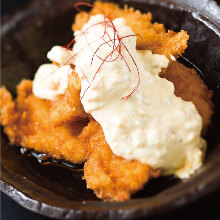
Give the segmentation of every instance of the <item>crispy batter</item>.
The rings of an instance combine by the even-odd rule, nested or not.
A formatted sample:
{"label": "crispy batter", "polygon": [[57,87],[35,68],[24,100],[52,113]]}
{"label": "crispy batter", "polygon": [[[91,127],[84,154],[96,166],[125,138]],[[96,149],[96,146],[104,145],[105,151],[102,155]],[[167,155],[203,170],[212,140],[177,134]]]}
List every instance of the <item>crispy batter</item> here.
{"label": "crispy batter", "polygon": [[81,12],[76,15],[75,21],[72,27],[73,31],[80,30],[84,24],[88,22],[90,16],[102,13],[104,13],[113,20],[113,19],[122,17],[125,19],[126,23],[134,32],[136,34],[141,35],[137,37],[137,49],[144,48],[150,50],[154,53],[166,55],[168,59],[171,59],[170,55],[177,57],[183,53],[187,47],[187,42],[189,38],[186,31],[181,30],[178,34],[173,31],[166,32],[163,24],[151,23],[152,17],[151,13],[143,14],[138,10],[134,10],[134,8],[129,8],[125,5],[124,9],[119,8],[117,4],[111,3],[104,3],[97,0],[94,4],[95,7],[88,13],[86,12]]}
{"label": "crispy batter", "polygon": [[8,136],[12,144],[29,148],[36,150],[36,151],[46,153],[53,157],[60,159],[65,159],[74,163],[81,163],[85,162],[87,151],[87,144],[91,135],[90,133],[83,129],[87,122],[83,121],[77,121],[60,126],[54,126],[51,122],[51,107],[56,101],[52,102],[37,98],[32,93],[32,82],[28,80],[24,80],[17,86],[18,93],[18,97],[16,102],[12,100],[10,93],[4,88],[0,89],[0,94],[2,106],[1,117],[1,122],[4,127],[4,131]]}
{"label": "crispy batter", "polygon": [[68,82],[68,86],[65,92],[64,96],[59,97],[59,101],[54,102],[51,108],[51,119],[54,125],[58,126],[69,122],[74,121],[85,119],[88,119],[88,116],[86,112],[85,112],[80,100],[81,83],[77,73],[73,70],[73,73],[69,75]]}
{"label": "crispy batter", "polygon": [[154,170],[147,165],[141,163],[137,161],[127,160],[112,153],[110,148],[105,139],[104,134],[101,127],[95,120],[91,120],[88,127],[94,130],[88,148],[89,153],[88,155],[88,159],[84,166],[84,177],[87,183],[87,187],[93,190],[98,198],[105,200],[121,201],[128,200],[132,194],[139,190],[143,188],[145,183],[151,178],[159,177],[159,170]]}
{"label": "crispy batter", "polygon": [[169,65],[169,67],[165,70],[164,74],[161,74],[161,77],[165,78],[170,81],[173,82],[175,89],[175,95],[182,98],[183,100],[187,101],[191,101],[196,107],[203,120],[203,127],[202,134],[204,135],[211,121],[211,117],[213,113],[213,106],[212,99],[213,91],[209,90],[195,70],[186,67],[182,64],[178,62],[174,62]]}
{"label": "crispy batter", "polygon": [[15,103],[13,102],[11,94],[9,93],[5,87],[2,87],[0,90],[0,108],[1,112],[0,119],[2,125],[10,125],[15,124],[19,114],[20,113],[16,112],[15,106]]}
{"label": "crispy batter", "polygon": [[12,144],[29,148],[39,152],[46,153],[54,158],[63,159],[76,163],[84,163],[89,151],[88,161],[85,165],[85,178],[87,181],[87,187],[94,190],[98,198],[106,200],[122,201],[130,198],[131,194],[141,189],[148,180],[159,175],[159,171],[154,171],[147,165],[142,164],[137,161],[129,161],[113,154],[105,139],[101,126],[94,120],[90,118],[88,125],[81,121],[75,121],[71,123],[66,123],[60,126],[55,126],[51,123],[50,116],[54,109],[52,105],[59,105],[61,97],[56,101],[48,101],[35,97],[32,93],[32,82],[28,80],[23,80],[18,86],[18,93],[17,102],[13,101],[9,92],[4,88],[0,89],[1,105],[1,122],[4,127],[4,131],[8,136]]}

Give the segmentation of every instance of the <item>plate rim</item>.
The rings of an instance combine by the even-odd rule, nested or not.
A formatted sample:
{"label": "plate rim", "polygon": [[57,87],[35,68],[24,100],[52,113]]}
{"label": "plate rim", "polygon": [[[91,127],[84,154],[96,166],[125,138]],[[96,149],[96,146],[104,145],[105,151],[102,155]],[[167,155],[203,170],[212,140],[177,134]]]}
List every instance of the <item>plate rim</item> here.
{"label": "plate rim", "polygon": [[[0,181],[1,191],[12,199],[17,203],[27,209],[42,215],[59,219],[62,218],[66,219],[70,219],[74,217],[78,218],[91,219],[95,217],[100,219],[104,216],[106,217],[106,210],[100,211],[95,210],[93,214],[88,216],[84,214],[88,213],[88,210],[70,208],[72,209],[63,208],[47,204],[34,199],[28,196],[24,193],[8,183],[5,179],[1,177]],[[196,197],[194,193],[197,191],[196,186],[191,190],[194,192],[189,192],[187,199],[177,202],[175,201],[164,204],[164,208],[161,209],[159,213],[152,211],[154,208],[146,210],[143,212],[147,215],[142,214],[140,217],[149,216],[154,215],[152,216],[160,215],[164,213],[172,210],[175,208],[179,208],[187,203],[191,203],[196,200],[200,198],[205,196],[214,191],[219,187],[220,183],[220,171],[214,180],[207,181],[203,187],[203,191],[201,191]],[[120,209],[116,209],[107,214],[109,219],[115,219],[116,217],[125,218],[128,214],[129,218],[133,217],[137,217],[137,210],[135,210],[131,213],[132,210],[122,210],[127,213],[120,213]],[[43,2],[43,0],[34,0],[23,7],[22,7],[11,12],[7,14],[2,17],[2,27],[6,23],[11,16],[16,15],[17,12],[23,10],[23,11],[28,10],[31,6],[37,2]],[[22,197],[28,201],[28,207],[24,205],[17,197]],[[46,213],[45,210],[48,212],[48,210],[57,211],[56,213],[49,212],[50,214]],[[93,203],[103,203],[103,201],[93,201]],[[76,202],[81,205],[84,202]],[[212,184],[212,187],[209,187],[209,184]],[[219,161],[218,161],[220,166],[220,159]],[[217,181],[214,184],[213,181]],[[4,35],[1,34],[2,38]],[[37,207],[38,208],[32,208]]]}

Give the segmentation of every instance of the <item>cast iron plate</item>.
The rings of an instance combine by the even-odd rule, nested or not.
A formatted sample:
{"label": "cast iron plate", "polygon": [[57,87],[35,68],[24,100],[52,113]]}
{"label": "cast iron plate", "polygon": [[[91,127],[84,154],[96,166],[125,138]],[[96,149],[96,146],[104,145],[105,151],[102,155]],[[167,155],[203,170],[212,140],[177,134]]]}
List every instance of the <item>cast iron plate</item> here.
{"label": "cast iron plate", "polygon": [[[186,59],[179,60],[192,68],[192,64],[199,68],[208,87],[214,91],[215,112],[212,125],[207,136],[208,144],[208,150],[204,165],[190,179],[181,181],[172,177],[160,178],[152,181],[141,191],[136,194],[130,201],[122,202],[104,202],[97,199],[91,191],[86,189],[85,181],[81,180],[82,173],[51,164],[47,165],[39,164],[35,158],[21,155],[19,149],[9,145],[7,137],[2,133],[1,144],[1,167],[2,171],[1,180],[1,190],[19,204],[28,209],[44,215],[56,218],[73,219],[115,219],[138,218],[158,215],[196,200],[216,189],[220,184],[220,141],[219,137],[220,125],[219,121],[220,111],[220,9],[216,2],[205,0],[172,0],[168,1],[150,0],[124,0],[116,2],[122,5],[125,3],[143,11],[151,11],[155,20],[165,24],[166,28],[177,31],[182,29],[187,30],[190,36],[189,46],[184,55]],[[70,41],[72,37],[71,26],[76,12],[72,7],[75,0],[52,1],[36,0],[27,6],[4,17],[2,28],[2,83],[15,95],[15,85],[23,78],[32,78],[39,65],[47,62],[46,53],[55,45],[64,45]],[[186,62],[187,58],[192,63]]]}

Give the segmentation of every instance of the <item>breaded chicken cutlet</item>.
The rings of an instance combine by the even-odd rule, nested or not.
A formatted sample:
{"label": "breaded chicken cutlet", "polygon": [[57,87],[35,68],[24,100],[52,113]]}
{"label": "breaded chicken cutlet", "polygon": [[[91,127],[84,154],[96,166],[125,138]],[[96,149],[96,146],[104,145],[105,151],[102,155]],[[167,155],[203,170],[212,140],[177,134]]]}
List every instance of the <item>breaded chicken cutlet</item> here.
{"label": "breaded chicken cutlet", "polygon": [[77,14],[75,18],[75,21],[72,27],[73,31],[81,30],[84,24],[88,22],[90,16],[102,13],[105,13],[109,18],[113,19],[121,17],[125,19],[126,23],[134,32],[137,36],[137,49],[141,49],[150,50],[154,53],[161,54],[165,55],[168,59],[172,59],[170,55],[177,57],[183,53],[187,47],[187,42],[189,38],[187,32],[182,30],[178,33],[171,31],[166,32],[164,25],[156,22],[152,24],[152,16],[150,12],[146,14],[142,14],[139,10],[135,10],[133,7],[129,8],[126,6],[122,10],[117,4],[111,3],[104,3],[100,1],[96,1],[92,10],[88,13],[83,11]]}
{"label": "breaded chicken cutlet", "polygon": [[[132,161],[124,159],[114,154],[106,142],[101,126],[85,112],[80,101],[80,80],[73,69],[73,73],[69,76],[68,86],[64,95],[60,96],[54,101],[48,101],[35,97],[32,93],[32,85],[31,81],[27,80],[22,81],[18,87],[18,97],[14,102],[9,92],[3,87],[0,92],[1,104],[1,122],[4,127],[4,130],[13,144],[33,149],[39,152],[45,153],[58,159],[63,159],[76,163],[82,163],[86,161],[84,168],[84,177],[87,183],[87,187],[93,190],[98,198],[105,200],[123,201],[129,199],[132,194],[143,188],[146,182],[151,178],[158,177],[160,170],[154,170],[147,165],[134,160]],[[171,55],[177,57],[183,53],[187,46],[188,34],[184,31],[177,33],[170,31],[167,34],[163,25],[157,23],[151,24],[152,17],[150,13],[143,14],[131,8],[120,9],[116,4],[96,2],[95,6],[90,13],[80,12],[76,17],[73,29],[78,31],[88,20],[90,15],[100,13],[100,9],[111,16],[112,19],[119,17],[123,17],[136,34],[140,34],[142,38],[137,37],[137,49],[147,49],[151,50],[155,53],[166,55],[171,60]],[[211,100],[212,94],[205,85],[195,71],[185,67],[177,62],[170,62],[169,67],[160,75],[174,83],[176,95],[187,101],[192,101],[195,105],[203,120],[203,132],[208,128],[213,110],[213,105]]]}
{"label": "breaded chicken cutlet", "polygon": [[[93,190],[98,198],[106,200],[122,201],[129,199],[132,194],[141,189],[148,180],[159,175],[159,171],[151,169],[148,165],[135,161],[130,161],[122,158],[114,154],[105,140],[103,132],[100,125],[88,115],[89,124],[81,119],[75,122],[71,120],[58,126],[52,123],[53,119],[54,104],[63,103],[64,96],[55,101],[48,101],[38,98],[33,95],[31,90],[32,84],[30,80],[23,80],[18,87],[18,96],[17,101],[13,101],[9,92],[5,88],[1,89],[0,95],[2,103],[1,109],[2,109],[1,121],[6,133],[13,144],[33,149],[39,152],[47,153],[49,155],[58,159],[64,159],[76,163],[81,163],[86,161],[84,168],[84,177],[87,183],[87,187]],[[212,112],[213,105],[211,101],[212,92],[207,89],[207,88],[195,71],[185,67],[178,62],[174,62],[166,70],[162,77],[166,77],[174,83],[176,95],[193,102],[203,118],[203,130],[206,130],[209,123]],[[70,76],[67,92],[79,81],[75,74]],[[179,81],[179,73],[183,73],[187,80]],[[80,97],[80,89],[75,96]],[[65,111],[61,114],[61,118],[65,116]],[[193,92],[193,88],[198,88]],[[186,90],[185,87],[192,89]]]}
{"label": "breaded chicken cutlet", "polygon": [[143,164],[136,160],[127,160],[114,154],[107,143],[103,132],[101,127],[94,119],[90,119],[89,127],[90,125],[95,129],[89,143],[88,148],[88,154],[87,161],[84,166],[84,177],[86,181],[88,188],[93,190],[98,198],[105,200],[123,201],[129,199],[131,195],[144,187],[144,185],[149,179],[158,177],[160,173],[160,170],[155,170],[146,164]]}
{"label": "breaded chicken cutlet", "polygon": [[58,103],[63,103],[60,101],[63,97],[58,98],[57,100],[53,102],[35,97],[32,92],[32,81],[28,80],[22,80],[17,89],[18,98],[14,102],[10,93],[4,88],[0,89],[1,107],[1,123],[4,127],[4,131],[8,136],[11,143],[17,146],[21,146],[36,150],[38,152],[46,153],[52,157],[59,159],[64,159],[72,162],[73,163],[82,163],[86,161],[87,151],[87,143],[91,135],[86,130],[82,130],[89,121],[75,121],[71,123],[67,123],[60,126],[56,126],[51,123],[51,117],[54,105]]}

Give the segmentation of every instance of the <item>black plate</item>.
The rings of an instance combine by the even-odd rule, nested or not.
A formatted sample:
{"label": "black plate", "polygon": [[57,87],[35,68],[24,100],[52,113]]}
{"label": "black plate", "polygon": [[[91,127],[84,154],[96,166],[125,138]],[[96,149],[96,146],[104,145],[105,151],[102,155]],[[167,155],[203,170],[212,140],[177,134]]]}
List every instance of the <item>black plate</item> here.
{"label": "black plate", "polygon": [[[2,170],[1,181],[1,190],[21,205],[28,209],[50,217],[70,219],[70,218],[83,219],[104,218],[109,219],[154,216],[196,200],[216,189],[220,186],[220,131],[220,57],[220,9],[216,2],[205,0],[183,1],[177,0],[167,1],[152,0],[126,1],[115,1],[115,2],[126,3],[138,9],[152,12],[154,20],[165,24],[166,28],[178,31],[182,29],[187,30],[190,36],[189,47],[180,61],[189,66],[195,65],[201,72],[202,76],[210,89],[214,90],[215,113],[213,117],[213,124],[207,135],[208,145],[208,151],[204,165],[190,179],[181,181],[172,177],[162,177],[152,181],[141,191],[136,194],[130,201],[122,202],[104,202],[97,199],[91,191],[86,189],[85,183],[81,178],[82,172],[53,164],[40,164],[35,158],[22,155],[19,148],[12,147],[3,133],[1,140],[2,152],[1,166]],[[33,78],[35,72],[40,64],[48,62],[45,54],[55,45],[65,45],[72,39],[71,27],[76,12],[72,6],[75,1],[67,0],[63,1],[57,0],[50,1],[36,0],[26,7],[3,18],[2,33],[2,84],[15,94],[15,87],[22,78]]]}

